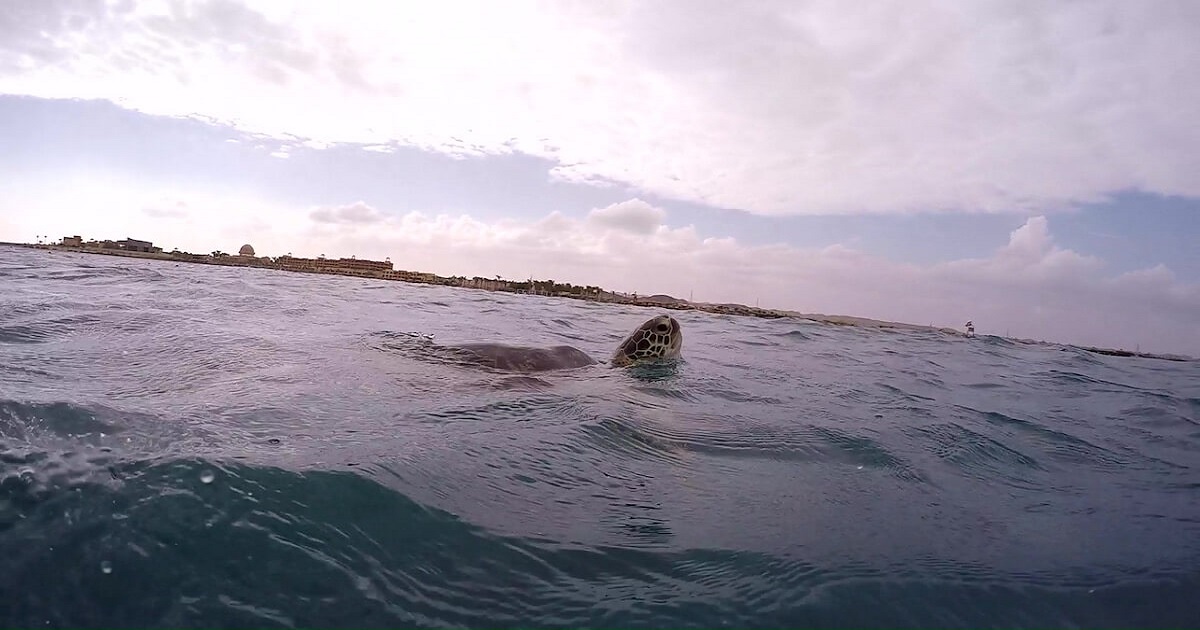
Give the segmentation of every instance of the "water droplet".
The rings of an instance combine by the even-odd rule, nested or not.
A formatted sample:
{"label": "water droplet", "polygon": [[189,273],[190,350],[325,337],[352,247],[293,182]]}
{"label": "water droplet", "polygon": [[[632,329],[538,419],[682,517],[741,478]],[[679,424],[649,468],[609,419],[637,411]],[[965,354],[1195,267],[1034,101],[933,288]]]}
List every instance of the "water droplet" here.
{"label": "water droplet", "polygon": [[100,563],[101,571],[105,574],[111,574],[113,570],[112,566],[110,562],[105,560]]}
{"label": "water droplet", "polygon": [[205,484],[209,484],[213,482],[215,478],[215,474],[210,470],[205,470],[200,474],[200,478],[201,482]]}

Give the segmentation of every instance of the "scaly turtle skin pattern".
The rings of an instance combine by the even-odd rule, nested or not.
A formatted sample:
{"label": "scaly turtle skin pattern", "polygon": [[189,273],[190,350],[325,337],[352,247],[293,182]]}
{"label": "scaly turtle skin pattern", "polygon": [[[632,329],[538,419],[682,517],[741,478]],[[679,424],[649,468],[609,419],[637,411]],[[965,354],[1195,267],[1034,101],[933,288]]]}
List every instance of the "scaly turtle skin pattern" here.
{"label": "scaly turtle skin pattern", "polygon": [[673,317],[663,314],[648,320],[621,342],[611,360],[611,366],[622,367],[648,360],[665,359],[677,359],[680,355],[683,339],[679,323]]}
{"label": "scaly turtle skin pattern", "polygon": [[[490,343],[458,345],[455,349],[469,356],[472,361],[500,370],[523,372],[533,372],[576,368],[599,363],[582,351],[570,346],[556,346],[548,348],[522,347]],[[609,364],[616,367],[624,367],[651,360],[679,358],[682,345],[682,333],[679,323],[670,315],[659,315],[645,322],[619,344]]]}

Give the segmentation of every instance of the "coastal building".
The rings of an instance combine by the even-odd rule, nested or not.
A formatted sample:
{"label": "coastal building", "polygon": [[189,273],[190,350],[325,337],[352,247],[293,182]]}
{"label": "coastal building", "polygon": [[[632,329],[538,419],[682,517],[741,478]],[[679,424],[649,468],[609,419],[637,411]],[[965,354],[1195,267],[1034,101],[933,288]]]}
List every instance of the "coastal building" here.
{"label": "coastal building", "polygon": [[486,278],[477,276],[468,280],[463,278],[457,286],[495,291],[505,291],[512,290],[511,282],[497,278]]}
{"label": "coastal building", "polygon": [[256,257],[254,248],[249,244],[244,244],[239,249],[237,255],[226,256],[223,264],[227,264],[235,266],[250,266],[267,267],[272,266],[273,262],[268,256]]}
{"label": "coastal building", "polygon": [[127,238],[125,240],[117,242],[118,248],[126,251],[143,252],[150,252],[154,251],[153,242]]}
{"label": "coastal building", "polygon": [[379,275],[385,272],[393,270],[393,264],[389,261],[377,261],[366,259],[359,259],[353,258],[340,258],[335,261],[326,261],[327,264],[340,271],[344,271],[349,272],[354,275],[361,273],[367,275]]}
{"label": "coastal building", "polygon": [[82,247],[84,243],[80,235],[74,235],[76,236],[63,237],[62,242],[62,246],[67,247]]}
{"label": "coastal building", "polygon": [[290,255],[279,256],[275,260],[275,266],[284,270],[302,272],[317,272],[319,259],[299,257],[294,257]]}
{"label": "coastal building", "polygon": [[389,272],[385,271],[383,275],[384,279],[424,283],[437,283],[439,277],[435,274],[427,272],[420,272],[404,270],[395,270]]}
{"label": "coastal building", "polygon": [[329,259],[321,257],[317,258],[304,258],[284,255],[275,259],[274,266],[284,270],[314,273],[324,273],[362,277],[385,278],[391,278],[396,275],[391,261],[377,261],[366,259],[349,258]]}
{"label": "coastal building", "polygon": [[321,272],[362,277],[377,277],[382,278],[387,273],[393,271],[393,264],[389,261],[377,261],[366,259],[340,258],[335,260],[327,259],[317,259],[317,270]]}

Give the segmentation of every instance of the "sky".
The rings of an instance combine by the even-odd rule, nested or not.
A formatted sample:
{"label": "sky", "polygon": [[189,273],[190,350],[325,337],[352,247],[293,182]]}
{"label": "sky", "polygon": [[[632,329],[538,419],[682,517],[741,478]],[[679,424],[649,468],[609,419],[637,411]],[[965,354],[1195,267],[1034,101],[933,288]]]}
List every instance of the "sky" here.
{"label": "sky", "polygon": [[0,241],[32,242],[38,237],[137,238],[193,252],[232,251],[249,242],[262,255],[387,257],[400,269],[469,276],[550,279],[622,291],[956,327],[971,319],[980,333],[1200,356],[1200,64],[1200,4],[1192,0],[990,1],[645,0],[433,1],[46,0],[0,4]]}

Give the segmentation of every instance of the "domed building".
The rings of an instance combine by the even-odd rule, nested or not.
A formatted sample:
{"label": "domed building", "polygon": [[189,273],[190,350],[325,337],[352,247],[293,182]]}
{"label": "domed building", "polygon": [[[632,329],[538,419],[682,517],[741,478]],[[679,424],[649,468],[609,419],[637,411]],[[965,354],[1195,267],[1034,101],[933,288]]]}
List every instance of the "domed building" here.
{"label": "domed building", "polygon": [[255,251],[253,247],[249,244],[244,244],[239,250],[239,255],[247,257],[255,257]]}

